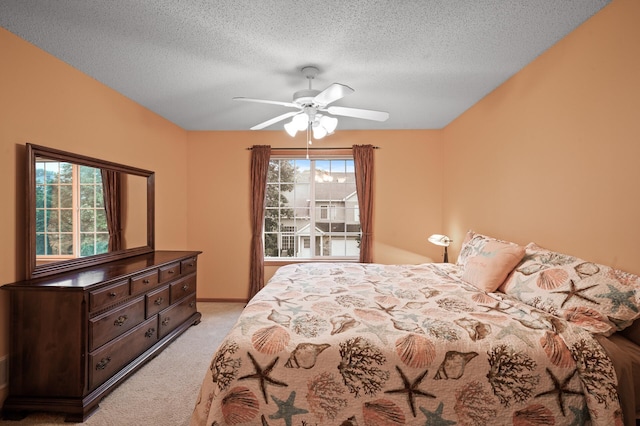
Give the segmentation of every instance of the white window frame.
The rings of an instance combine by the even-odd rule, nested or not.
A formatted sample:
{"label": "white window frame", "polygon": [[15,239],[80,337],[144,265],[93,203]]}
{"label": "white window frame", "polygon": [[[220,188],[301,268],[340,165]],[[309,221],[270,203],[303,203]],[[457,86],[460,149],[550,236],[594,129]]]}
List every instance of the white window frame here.
{"label": "white window frame", "polygon": [[[341,244],[340,240],[344,241],[344,252],[349,250],[347,240],[353,240],[352,249],[355,243],[358,252],[350,255],[327,256],[323,254],[327,249],[320,244],[319,251],[316,244],[311,243],[319,238],[324,242],[324,238],[316,226],[317,223],[324,224],[335,221],[338,215],[339,206],[324,200],[319,205],[315,199],[315,179],[309,178],[309,203],[307,207],[308,213],[305,219],[309,222],[305,227],[309,233],[300,234],[302,227],[298,227],[296,245],[299,253],[294,253],[292,257],[283,257],[279,250],[282,245],[281,236],[283,231],[277,231],[267,232],[263,227],[263,244],[267,244],[266,234],[278,234],[278,250],[272,250],[280,256],[269,256],[265,246],[265,262],[282,261],[294,261],[298,262],[311,261],[359,261],[359,241],[361,237],[361,230],[359,220],[359,207],[355,206],[353,217],[358,220],[354,223],[349,221],[349,225],[360,228],[358,232],[347,232],[346,216],[343,220],[343,231],[332,240],[330,231],[326,241]],[[310,163],[309,176],[315,176],[316,170],[316,162],[323,161],[341,160],[350,162],[351,169],[355,167],[353,156],[345,155],[323,157],[319,155],[308,159]],[[270,161],[308,160],[303,156],[284,156],[272,155]],[[309,250],[310,254],[306,256],[297,256],[303,248]],[[322,208],[326,208],[326,219],[320,219]],[[294,206],[293,210],[299,210],[299,206]],[[342,210],[346,210],[343,205]]]}
{"label": "white window frame", "polygon": [[[53,254],[42,254],[36,253],[36,262],[41,263],[46,263],[78,258],[82,256],[81,252],[82,234],[92,234],[95,241],[97,234],[106,235],[108,241],[108,230],[102,231],[97,231],[94,226],[94,231],[89,233],[85,232],[81,233],[81,211],[94,210],[94,221],[98,211],[104,211],[104,206],[97,207],[94,199],[94,207],[90,208],[81,206],[81,186],[97,186],[97,184],[90,184],[82,183],[80,177],[80,167],[95,168],[90,166],[86,166],[55,160],[39,160],[35,162],[38,169],[38,164],[44,164],[45,171],[48,164],[57,164],[58,175],[63,164],[67,164],[71,166],[71,182],[62,184],[60,181],[52,183],[47,182],[46,176],[46,172],[44,178],[44,182],[36,184],[41,185],[45,188],[46,195],[49,187],[59,187],[66,185],[71,186],[72,204],[70,208],[62,208],[59,202],[57,207],[40,207],[36,206],[36,216],[39,211],[43,211],[43,219],[45,224],[48,220],[50,212],[57,212],[59,222],[62,210],[72,210],[72,229],[68,232],[63,232],[60,228],[60,221],[58,224],[58,230],[54,232],[36,229],[36,239],[39,235],[43,235],[45,240],[44,244],[47,244],[47,235],[71,235],[73,244],[72,252],[68,254],[57,253]],[[92,254],[102,254],[102,252]],[[44,202],[46,205],[46,198]]]}

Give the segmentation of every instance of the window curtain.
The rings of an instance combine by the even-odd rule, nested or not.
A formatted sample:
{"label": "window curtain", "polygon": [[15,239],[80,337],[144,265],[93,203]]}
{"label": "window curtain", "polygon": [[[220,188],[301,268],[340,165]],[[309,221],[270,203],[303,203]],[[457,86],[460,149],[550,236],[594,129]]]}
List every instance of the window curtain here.
{"label": "window curtain", "polygon": [[362,233],[360,247],[360,263],[371,263],[373,259],[372,250],[373,240],[372,235],[373,225],[372,221],[373,213],[373,193],[374,151],[375,148],[371,145],[352,145],[355,170],[355,177],[357,194],[360,212],[360,221]]}
{"label": "window curtain", "polygon": [[252,147],[251,152],[251,225],[252,233],[251,248],[250,269],[249,300],[264,287],[264,250],[262,238],[266,198],[266,185],[271,151],[271,147],[267,145],[258,145]]}
{"label": "window curtain", "polygon": [[117,171],[101,169],[102,182],[103,188],[104,207],[106,212],[106,218],[109,236],[108,248],[109,252],[117,251],[122,249],[122,232],[121,205],[121,174]]}

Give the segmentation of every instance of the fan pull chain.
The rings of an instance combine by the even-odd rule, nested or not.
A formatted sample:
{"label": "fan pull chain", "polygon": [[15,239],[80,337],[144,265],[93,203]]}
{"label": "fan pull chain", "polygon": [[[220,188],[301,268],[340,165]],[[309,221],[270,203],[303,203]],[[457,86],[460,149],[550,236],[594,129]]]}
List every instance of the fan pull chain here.
{"label": "fan pull chain", "polygon": [[310,134],[311,130],[311,122],[309,122],[307,128],[307,135],[306,154],[306,159],[309,159],[309,145],[313,144],[312,143]]}

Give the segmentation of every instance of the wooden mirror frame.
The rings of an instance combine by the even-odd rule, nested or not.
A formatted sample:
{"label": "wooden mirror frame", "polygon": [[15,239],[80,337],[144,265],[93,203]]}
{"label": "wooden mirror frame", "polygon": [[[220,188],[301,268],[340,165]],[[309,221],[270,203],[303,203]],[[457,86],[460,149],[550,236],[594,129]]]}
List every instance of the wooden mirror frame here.
{"label": "wooden mirror frame", "polygon": [[[27,195],[26,200],[26,268],[27,278],[36,278],[75,270],[154,251],[155,237],[154,231],[155,211],[154,203],[155,199],[155,176],[154,172],[60,150],[27,143],[26,148],[27,153],[26,158]],[[77,258],[36,266],[36,177],[35,162],[37,157],[43,157],[71,163],[130,174],[147,178],[147,213],[146,217],[147,227],[147,245],[125,249],[113,252]]]}

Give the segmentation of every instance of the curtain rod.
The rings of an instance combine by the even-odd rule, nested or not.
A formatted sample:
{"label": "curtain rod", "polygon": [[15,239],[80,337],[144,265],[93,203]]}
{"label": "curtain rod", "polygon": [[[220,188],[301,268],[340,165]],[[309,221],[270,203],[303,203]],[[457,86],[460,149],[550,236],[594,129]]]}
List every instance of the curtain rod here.
{"label": "curtain rod", "polygon": [[[320,148],[316,147],[308,148],[295,147],[291,148],[286,148],[282,147],[280,148],[271,148],[272,152],[274,150],[305,150],[303,151],[310,150],[308,151],[317,150],[350,150],[353,148],[351,147],[330,147]],[[373,149],[380,149],[380,147],[378,146],[373,146]],[[250,147],[247,147],[246,150],[251,150],[254,148]]]}

